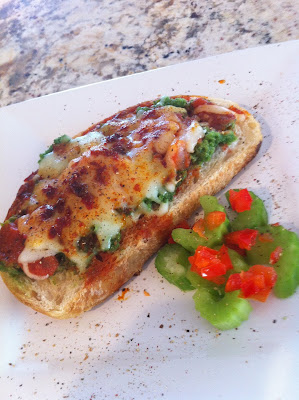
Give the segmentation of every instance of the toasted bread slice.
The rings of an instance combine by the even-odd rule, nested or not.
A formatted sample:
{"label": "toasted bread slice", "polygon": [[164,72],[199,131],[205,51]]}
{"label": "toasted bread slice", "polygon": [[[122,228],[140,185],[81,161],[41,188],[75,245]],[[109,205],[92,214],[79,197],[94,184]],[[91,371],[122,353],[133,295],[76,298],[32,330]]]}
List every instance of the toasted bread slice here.
{"label": "toasted bread slice", "polygon": [[156,215],[144,217],[124,232],[121,245],[113,254],[105,254],[89,268],[87,274],[79,274],[70,269],[55,273],[52,277],[44,280],[37,280],[31,279],[24,274],[16,278],[4,272],[1,273],[3,280],[11,292],[22,302],[35,310],[55,318],[67,318],[74,317],[90,309],[101,302],[116,291],[133,276],[140,272],[144,264],[165,242],[174,226],[184,219],[189,218],[194,211],[199,207],[199,197],[203,195],[213,195],[225,187],[237,173],[249,163],[257,153],[262,141],[262,137],[259,123],[247,112],[235,103],[226,100],[210,98],[213,103],[227,108],[232,106],[245,112],[246,118],[242,121],[237,121],[236,128],[237,142],[233,144],[228,152],[216,151],[211,160],[198,169],[198,174],[189,175],[177,194],[167,214],[160,217]]}

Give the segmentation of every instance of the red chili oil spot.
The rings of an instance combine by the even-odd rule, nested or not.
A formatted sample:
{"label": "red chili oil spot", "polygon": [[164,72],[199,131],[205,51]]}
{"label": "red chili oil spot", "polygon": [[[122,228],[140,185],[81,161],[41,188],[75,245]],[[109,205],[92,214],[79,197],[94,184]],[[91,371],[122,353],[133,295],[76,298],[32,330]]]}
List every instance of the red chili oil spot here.
{"label": "red chili oil spot", "polygon": [[0,231],[0,260],[8,264],[14,264],[18,262],[18,258],[24,248],[26,237],[26,235],[21,234],[18,229],[16,223],[7,223],[3,225]]}

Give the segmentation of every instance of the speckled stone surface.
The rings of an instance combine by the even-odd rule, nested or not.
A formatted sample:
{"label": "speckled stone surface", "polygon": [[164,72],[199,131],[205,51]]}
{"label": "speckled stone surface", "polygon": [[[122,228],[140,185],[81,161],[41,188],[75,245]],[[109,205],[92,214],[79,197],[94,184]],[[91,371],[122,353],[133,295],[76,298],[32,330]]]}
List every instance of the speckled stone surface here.
{"label": "speckled stone surface", "polygon": [[0,0],[0,106],[2,106],[62,90],[181,62],[240,49],[299,38],[298,22],[299,18],[299,1],[247,0],[208,1],[166,0],[155,1],[141,0],[97,1],[93,0],[7,0]]}

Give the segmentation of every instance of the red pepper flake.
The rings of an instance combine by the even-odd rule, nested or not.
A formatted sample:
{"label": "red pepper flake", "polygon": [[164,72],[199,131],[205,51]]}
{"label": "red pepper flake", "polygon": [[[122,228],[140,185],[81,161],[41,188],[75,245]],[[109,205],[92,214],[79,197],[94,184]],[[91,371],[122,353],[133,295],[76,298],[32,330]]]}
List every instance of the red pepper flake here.
{"label": "red pepper flake", "polygon": [[144,288],[144,292],[143,290],[145,296],[150,296],[150,295]]}
{"label": "red pepper flake", "polygon": [[218,80],[218,83],[223,84],[227,81],[223,79],[220,80]]}
{"label": "red pepper flake", "polygon": [[283,251],[282,247],[278,246],[271,254],[270,257],[270,261],[269,261],[271,265],[272,265],[278,262],[283,252]]}
{"label": "red pepper flake", "polygon": [[124,296],[131,290],[128,288],[123,288],[122,290],[122,294],[118,295],[118,296],[117,300],[122,301],[129,299]]}

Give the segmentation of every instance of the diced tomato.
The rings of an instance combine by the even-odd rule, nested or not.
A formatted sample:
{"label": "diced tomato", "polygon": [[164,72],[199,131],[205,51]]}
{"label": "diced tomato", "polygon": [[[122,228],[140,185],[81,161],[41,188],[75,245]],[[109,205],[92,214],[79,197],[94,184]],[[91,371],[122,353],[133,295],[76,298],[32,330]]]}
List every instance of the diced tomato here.
{"label": "diced tomato", "polygon": [[271,290],[274,286],[277,279],[277,275],[273,267],[269,267],[262,265],[255,265],[250,267],[248,271],[243,271],[239,274],[232,274],[229,278],[226,284],[225,291],[229,292],[236,290],[241,290],[240,297],[254,299],[263,302],[265,302]]}
{"label": "diced tomato", "polygon": [[208,213],[206,217],[205,218],[205,223],[206,227],[210,230],[213,230],[220,226],[226,220],[226,216],[225,212],[218,211],[214,211],[209,213]]}
{"label": "diced tomato", "polygon": [[59,265],[59,264],[57,260],[54,256],[51,256],[43,258],[41,260],[31,263],[28,264],[28,266],[29,272],[35,275],[40,276],[46,276],[46,275],[50,276],[54,274],[57,269]]}
{"label": "diced tomato", "polygon": [[[186,229],[190,229],[190,224],[185,220],[183,220],[183,221],[174,227],[173,229],[181,228]],[[168,239],[168,243],[170,244],[174,244],[175,242],[172,237],[171,234]]]}
{"label": "diced tomato", "polygon": [[273,238],[271,234],[267,232],[264,232],[266,233],[259,234],[258,239],[260,242],[267,243],[273,242]]}
{"label": "diced tomato", "polygon": [[182,140],[178,140],[169,148],[171,160],[172,159],[177,170],[184,170],[188,168],[191,162],[190,155],[187,150],[186,147],[186,142]]}
{"label": "diced tomato", "polygon": [[8,264],[15,264],[18,262],[18,258],[22,251],[23,251],[26,238],[26,236],[20,233],[15,223],[5,223],[0,231],[0,260]]}
{"label": "diced tomato", "polygon": [[195,272],[204,278],[218,284],[223,284],[225,281],[224,276],[228,270],[232,268],[232,264],[227,251],[227,248],[223,245],[219,251],[203,246],[199,246],[196,250],[195,255],[188,258],[191,264],[191,271]]}
{"label": "diced tomato", "polygon": [[207,237],[205,235],[205,220],[202,218],[201,218],[194,224],[192,229],[201,237],[205,239],[207,239]]}
{"label": "diced tomato", "polygon": [[278,262],[281,256],[283,251],[282,247],[278,246],[270,255],[270,261],[269,261],[271,265],[272,265]]}
{"label": "diced tomato", "polygon": [[239,212],[243,212],[251,209],[252,202],[253,200],[248,190],[247,189],[243,189],[239,191],[229,190],[229,201],[233,210],[239,213]]}
{"label": "diced tomato", "polygon": [[232,245],[236,245],[241,249],[243,249],[250,250],[253,245],[255,244],[258,233],[258,231],[257,230],[249,229],[245,229],[243,230],[237,231],[229,233],[230,234],[225,235],[225,244],[229,246]]}

